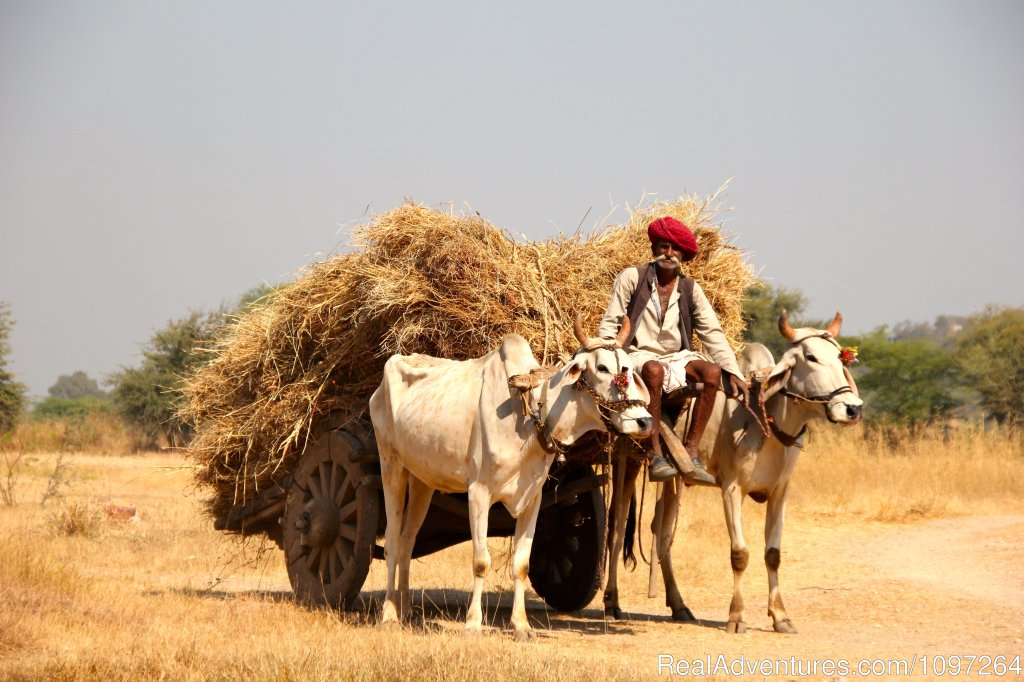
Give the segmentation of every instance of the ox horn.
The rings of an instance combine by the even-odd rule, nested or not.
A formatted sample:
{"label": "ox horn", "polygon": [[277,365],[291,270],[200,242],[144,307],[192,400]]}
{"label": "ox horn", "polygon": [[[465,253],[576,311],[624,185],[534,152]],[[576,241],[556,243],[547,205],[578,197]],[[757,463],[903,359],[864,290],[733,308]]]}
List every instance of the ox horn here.
{"label": "ox horn", "polygon": [[582,347],[586,347],[589,343],[589,339],[583,328],[582,317],[582,312],[578,312],[574,324],[574,332],[577,339],[581,346]]}
{"label": "ox horn", "polygon": [[783,309],[780,315],[778,323],[778,328],[783,337],[792,342],[795,337],[796,333],[788,321],[787,311]]}
{"label": "ox horn", "polygon": [[630,319],[624,315],[620,329],[615,339],[615,345],[621,348],[625,345],[629,338],[631,327]]}
{"label": "ox horn", "polygon": [[829,325],[827,329],[828,333],[833,337],[835,337],[839,334],[843,319],[839,311],[837,311],[833,320]]}

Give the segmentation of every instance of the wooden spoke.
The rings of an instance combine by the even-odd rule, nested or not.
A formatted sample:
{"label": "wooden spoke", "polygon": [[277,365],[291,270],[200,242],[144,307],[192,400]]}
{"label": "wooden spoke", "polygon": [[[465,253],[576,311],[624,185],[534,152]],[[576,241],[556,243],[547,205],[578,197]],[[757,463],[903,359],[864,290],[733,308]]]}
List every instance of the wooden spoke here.
{"label": "wooden spoke", "polygon": [[334,501],[338,504],[341,505],[346,503],[346,493],[350,490],[354,490],[351,476],[346,478],[337,489],[333,496]]}
{"label": "wooden spoke", "polygon": [[343,523],[349,519],[358,509],[358,500],[353,500],[339,510],[339,517]]}
{"label": "wooden spoke", "polygon": [[317,548],[311,548],[306,558],[306,568],[313,571],[314,567],[319,565],[320,550]]}
{"label": "wooden spoke", "polygon": [[339,577],[342,572],[342,561],[336,545],[329,550],[330,573],[331,581],[332,583],[335,578]]}
{"label": "wooden spoke", "polygon": [[319,498],[323,496],[321,491],[319,478],[311,473],[307,478],[307,484],[310,495],[314,498]]}
{"label": "wooden spoke", "polygon": [[325,549],[319,553],[320,557],[317,572],[323,583],[330,583],[328,569],[330,551]]}
{"label": "wooden spoke", "polygon": [[342,524],[339,528],[339,535],[343,538],[355,542],[357,538],[357,533],[355,525],[346,524]]}
{"label": "wooden spoke", "polygon": [[317,481],[319,488],[319,497],[326,497],[330,495],[329,482],[329,461],[327,462],[321,461],[318,465],[313,475],[313,476]]}

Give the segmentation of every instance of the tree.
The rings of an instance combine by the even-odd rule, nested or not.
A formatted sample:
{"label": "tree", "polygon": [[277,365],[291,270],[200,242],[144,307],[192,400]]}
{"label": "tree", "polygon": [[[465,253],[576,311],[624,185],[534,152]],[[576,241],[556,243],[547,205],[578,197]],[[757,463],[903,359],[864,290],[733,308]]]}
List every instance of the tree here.
{"label": "tree", "polygon": [[970,318],[969,325],[957,335],[955,340],[957,369],[964,384],[979,394],[981,406],[999,422],[1024,423],[1024,308],[1002,308],[990,307],[983,312]]}
{"label": "tree", "polygon": [[874,420],[880,423],[905,423],[913,426],[947,416],[962,403],[956,391],[953,357],[949,351],[931,339],[921,338],[891,341],[887,338],[886,329],[882,328],[870,335],[845,340],[859,347],[859,369],[856,373],[858,386]]}
{"label": "tree", "polygon": [[927,338],[944,344],[948,343],[955,334],[963,328],[967,322],[967,318],[962,316],[946,315],[938,315],[934,323],[924,322],[914,322],[906,320],[895,325],[892,331],[892,340],[900,340],[918,338]]}
{"label": "tree", "polygon": [[247,313],[256,308],[266,303],[269,295],[278,290],[273,286],[265,283],[254,287],[243,293],[237,300],[230,315],[239,315]]}
{"label": "tree", "polygon": [[208,313],[194,312],[182,319],[168,322],[164,329],[157,330],[143,349],[143,360],[138,367],[123,367],[106,378],[106,383],[112,386],[111,396],[116,407],[126,422],[140,431],[145,437],[147,446],[156,446],[162,438],[173,447],[185,444],[191,436],[191,426],[177,419],[176,412],[183,377],[191,374],[209,359],[203,351],[208,348],[218,330],[234,323],[237,317],[267,303],[275,288],[264,283],[245,292],[231,304],[222,305],[217,311]]}
{"label": "tree", "polygon": [[786,310],[795,327],[803,325],[794,322],[803,313],[808,303],[806,296],[798,290],[775,286],[760,282],[750,288],[744,301],[744,317],[747,323],[743,340],[760,342],[769,348],[776,360],[785,352],[789,344],[778,331],[778,319],[782,311]]}
{"label": "tree", "polygon": [[15,381],[13,374],[7,369],[7,359],[11,349],[8,341],[14,322],[9,309],[9,303],[0,300],[0,434],[7,432],[13,428],[24,409],[26,387],[19,382]]}
{"label": "tree", "polygon": [[162,436],[172,447],[184,444],[190,436],[190,428],[175,417],[175,410],[182,378],[206,360],[200,351],[212,339],[215,329],[223,323],[224,314],[193,312],[188,317],[175,321],[169,321],[165,327],[157,331],[143,349],[143,359],[140,366],[120,369],[106,380],[113,387],[112,398],[123,418],[145,436],[150,446],[157,444]]}
{"label": "tree", "polygon": [[99,386],[95,380],[91,378],[83,371],[77,371],[70,375],[60,375],[57,380],[48,390],[50,396],[56,398],[73,399],[85,397],[103,398],[107,395]]}

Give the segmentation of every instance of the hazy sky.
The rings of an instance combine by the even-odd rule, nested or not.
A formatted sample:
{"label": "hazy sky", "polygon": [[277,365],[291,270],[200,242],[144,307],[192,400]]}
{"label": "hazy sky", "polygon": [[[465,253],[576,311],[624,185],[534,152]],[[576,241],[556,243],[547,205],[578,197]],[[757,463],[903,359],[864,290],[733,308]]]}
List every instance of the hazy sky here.
{"label": "hazy sky", "polygon": [[82,369],[95,378],[139,361],[138,349],[165,321],[230,300],[261,282],[279,282],[345,242],[348,227],[409,197],[424,203],[466,202],[494,223],[539,239],[585,227],[646,192],[668,199],[685,191],[707,194],[733,176],[723,204],[732,208],[726,227],[766,279],[808,293],[816,317],[842,309],[850,332],[946,313],[967,314],[989,304],[1024,305],[1024,3],[1016,1],[700,2],[144,2],[0,0],[0,300],[9,301],[16,322],[10,367],[39,396],[59,375]]}

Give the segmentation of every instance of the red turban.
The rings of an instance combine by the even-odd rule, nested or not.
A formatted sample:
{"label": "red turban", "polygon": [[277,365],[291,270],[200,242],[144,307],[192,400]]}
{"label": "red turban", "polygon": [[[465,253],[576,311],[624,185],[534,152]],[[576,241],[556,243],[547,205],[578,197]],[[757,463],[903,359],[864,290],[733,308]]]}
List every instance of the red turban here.
{"label": "red turban", "polygon": [[699,248],[695,237],[691,230],[682,222],[669,216],[656,219],[648,225],[648,236],[652,244],[660,240],[669,241],[685,253],[683,260],[690,260],[698,254]]}

